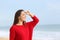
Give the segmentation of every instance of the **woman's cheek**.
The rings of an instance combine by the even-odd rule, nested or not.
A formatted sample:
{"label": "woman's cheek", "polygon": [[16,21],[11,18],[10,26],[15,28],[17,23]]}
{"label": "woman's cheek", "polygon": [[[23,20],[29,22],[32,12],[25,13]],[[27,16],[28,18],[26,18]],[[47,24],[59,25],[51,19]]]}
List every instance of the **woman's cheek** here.
{"label": "woman's cheek", "polygon": [[22,20],[25,21],[26,19],[26,17],[22,17]]}

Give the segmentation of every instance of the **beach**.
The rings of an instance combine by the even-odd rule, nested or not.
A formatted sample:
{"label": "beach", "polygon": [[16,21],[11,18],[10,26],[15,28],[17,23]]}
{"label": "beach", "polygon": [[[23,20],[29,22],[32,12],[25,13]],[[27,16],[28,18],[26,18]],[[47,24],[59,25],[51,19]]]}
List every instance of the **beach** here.
{"label": "beach", "polygon": [[[56,32],[55,30],[55,32],[51,31],[40,31],[37,30],[33,31],[33,33],[32,40],[60,40],[60,32]],[[0,34],[0,40],[9,40],[9,33],[5,31],[1,31]]]}
{"label": "beach", "polygon": [[[60,40],[60,27],[59,29],[60,25],[56,26],[57,25],[53,26],[41,26],[35,27],[35,29],[33,31],[32,40]],[[9,30],[7,30],[8,28],[5,29],[5,30],[1,30],[2,28],[0,30],[0,40],[9,40]]]}
{"label": "beach", "polygon": [[2,30],[4,31],[0,30],[0,40],[9,40],[9,31],[8,31],[4,30],[6,31]]}
{"label": "beach", "polygon": [[7,37],[0,37],[0,40],[9,40],[9,38]]}

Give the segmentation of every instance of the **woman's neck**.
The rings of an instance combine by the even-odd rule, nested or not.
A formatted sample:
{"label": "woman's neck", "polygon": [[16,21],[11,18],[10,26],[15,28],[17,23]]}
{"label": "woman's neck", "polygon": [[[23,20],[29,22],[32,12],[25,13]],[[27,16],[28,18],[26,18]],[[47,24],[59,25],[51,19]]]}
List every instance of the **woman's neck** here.
{"label": "woman's neck", "polygon": [[19,20],[20,21],[16,24],[19,25],[23,25],[23,21]]}

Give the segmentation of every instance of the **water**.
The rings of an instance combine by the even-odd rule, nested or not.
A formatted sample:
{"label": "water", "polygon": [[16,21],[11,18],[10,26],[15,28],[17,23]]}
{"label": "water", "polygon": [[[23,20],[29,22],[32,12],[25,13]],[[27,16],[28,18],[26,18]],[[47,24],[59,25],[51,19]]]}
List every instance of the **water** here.
{"label": "water", "polygon": [[44,31],[60,31],[60,25],[37,25],[37,27],[35,27],[35,30]]}
{"label": "water", "polygon": [[[39,25],[35,27],[33,33],[33,40],[60,40],[60,25]],[[0,27],[0,37],[9,37],[9,28],[11,27],[7,26],[5,27]]]}
{"label": "water", "polygon": [[60,25],[37,25],[39,26],[35,27],[35,29],[33,33],[33,40],[60,40]]}
{"label": "water", "polygon": [[33,40],[60,40],[60,32],[57,32],[53,31],[55,32],[49,31],[50,32],[46,31],[34,31],[33,34]]}

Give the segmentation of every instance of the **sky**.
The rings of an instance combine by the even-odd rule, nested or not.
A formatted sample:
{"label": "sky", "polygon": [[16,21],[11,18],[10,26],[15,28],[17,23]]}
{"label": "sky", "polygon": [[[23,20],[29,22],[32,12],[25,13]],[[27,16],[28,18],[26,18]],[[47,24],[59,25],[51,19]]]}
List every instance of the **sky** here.
{"label": "sky", "polygon": [[[47,25],[56,24],[60,24],[60,0],[0,0],[0,26],[8,26],[12,25],[14,18],[15,12],[20,9],[29,10],[31,10],[29,11],[38,17],[40,21],[39,20],[39,25]],[[29,19],[31,18],[27,17],[27,21],[31,20]]]}

